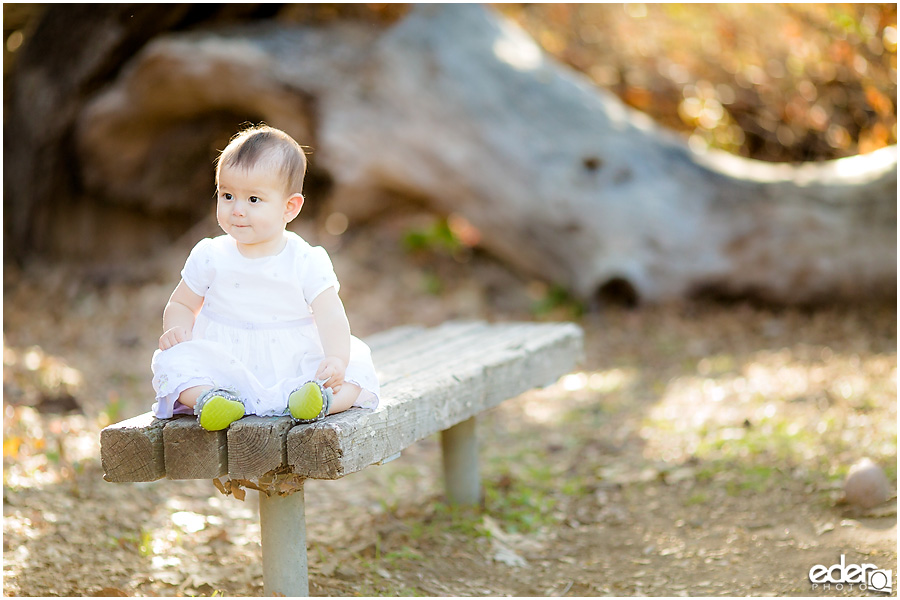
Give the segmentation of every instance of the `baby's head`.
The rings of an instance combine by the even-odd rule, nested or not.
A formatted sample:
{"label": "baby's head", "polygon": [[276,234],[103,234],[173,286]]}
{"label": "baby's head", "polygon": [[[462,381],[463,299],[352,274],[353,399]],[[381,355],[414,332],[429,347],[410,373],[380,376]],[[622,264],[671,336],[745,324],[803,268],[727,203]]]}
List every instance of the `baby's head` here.
{"label": "baby's head", "polygon": [[246,171],[264,169],[279,179],[286,195],[301,194],[307,165],[305,153],[299,144],[287,134],[281,130],[262,124],[245,129],[235,135],[216,160],[216,186],[220,181],[220,175],[223,169],[240,169]]}
{"label": "baby's head", "polygon": [[298,215],[304,203],[302,189],[306,166],[306,158],[299,144],[284,132],[261,124],[243,131],[235,136],[218,158],[216,168],[217,205],[216,212],[218,223],[223,230],[237,241],[238,247],[248,255],[263,256],[277,252],[283,247],[285,227]]}

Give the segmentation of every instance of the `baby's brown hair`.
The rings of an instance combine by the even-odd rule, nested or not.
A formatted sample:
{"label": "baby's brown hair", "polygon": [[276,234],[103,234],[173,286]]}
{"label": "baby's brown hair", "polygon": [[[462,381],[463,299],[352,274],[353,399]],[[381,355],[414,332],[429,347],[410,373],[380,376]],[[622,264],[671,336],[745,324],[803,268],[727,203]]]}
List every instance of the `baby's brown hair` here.
{"label": "baby's brown hair", "polygon": [[263,158],[271,162],[271,166],[283,176],[286,194],[302,193],[303,184],[307,165],[306,157],[302,148],[291,136],[280,130],[264,124],[249,127],[237,133],[216,159],[215,179],[218,186],[220,170],[223,166],[249,169],[253,167]]}

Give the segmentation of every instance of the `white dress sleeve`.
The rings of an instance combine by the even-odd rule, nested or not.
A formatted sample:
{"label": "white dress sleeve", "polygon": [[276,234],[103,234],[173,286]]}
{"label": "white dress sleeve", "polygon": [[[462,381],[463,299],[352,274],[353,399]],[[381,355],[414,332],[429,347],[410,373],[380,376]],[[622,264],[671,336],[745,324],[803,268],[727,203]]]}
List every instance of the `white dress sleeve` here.
{"label": "white dress sleeve", "polygon": [[212,259],[212,239],[206,238],[199,242],[192,250],[181,273],[181,277],[190,289],[197,294],[204,297],[212,282],[215,271],[214,263]]}
{"label": "white dress sleeve", "polygon": [[304,276],[302,280],[303,294],[308,304],[312,304],[316,297],[328,288],[333,287],[338,291],[339,285],[331,260],[324,248],[319,246],[310,248],[307,258]]}

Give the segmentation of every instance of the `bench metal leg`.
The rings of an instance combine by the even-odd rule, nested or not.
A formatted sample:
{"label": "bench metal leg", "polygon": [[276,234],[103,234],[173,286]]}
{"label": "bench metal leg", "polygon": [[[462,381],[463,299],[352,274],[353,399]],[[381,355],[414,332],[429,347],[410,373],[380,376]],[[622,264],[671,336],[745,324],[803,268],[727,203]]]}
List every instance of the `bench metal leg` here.
{"label": "bench metal leg", "polygon": [[267,596],[278,595],[292,597],[305,597],[309,595],[304,493],[302,488],[288,496],[268,495],[260,491],[259,501],[264,589]]}
{"label": "bench metal leg", "polygon": [[478,445],[475,416],[441,432],[441,438],[445,487],[448,500],[451,504],[476,505],[481,502],[481,484],[478,453]]}

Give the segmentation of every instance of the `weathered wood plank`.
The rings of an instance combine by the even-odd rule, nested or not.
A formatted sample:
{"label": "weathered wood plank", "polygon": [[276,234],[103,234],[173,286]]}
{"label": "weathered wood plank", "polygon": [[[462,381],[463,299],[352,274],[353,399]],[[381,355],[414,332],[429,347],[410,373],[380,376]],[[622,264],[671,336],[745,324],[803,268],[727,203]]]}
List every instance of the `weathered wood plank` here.
{"label": "weathered wood plank", "polygon": [[[555,325],[569,330],[568,336],[563,335],[563,330],[556,331],[549,329],[529,334],[520,345],[512,345],[496,351],[492,361],[486,361],[484,367],[485,377],[494,382],[488,387],[484,402],[486,406],[493,407],[505,400],[534,388],[544,387],[553,383],[561,376],[571,371],[579,362],[583,361],[583,332],[574,324],[568,325]],[[524,383],[522,376],[523,372],[529,375],[531,383]],[[508,393],[515,389],[513,395]]]}
{"label": "weathered wood plank", "polygon": [[[488,338],[493,337],[493,344],[503,344],[503,339],[497,340],[496,331],[487,323],[466,321],[447,323],[432,329],[414,329],[406,335],[392,335],[388,343],[372,343],[373,357],[381,379],[390,387],[390,382],[407,378],[417,373],[426,378],[435,365],[449,361],[458,361],[483,351]],[[334,446],[334,437],[325,432],[323,436],[316,434],[297,442],[308,444],[308,454],[314,458],[315,470],[331,471],[333,466],[339,468],[341,448]],[[371,449],[381,460],[395,454],[420,437],[415,437],[400,446],[387,444],[381,439],[370,440],[375,444]],[[363,411],[352,409],[343,415],[353,415]],[[299,425],[299,429],[309,429],[315,425]],[[340,419],[342,415],[333,415],[328,421]]]}
{"label": "weathered wood plank", "polygon": [[382,384],[382,404],[375,412],[355,408],[319,423],[294,427],[291,418],[244,417],[225,432],[206,432],[190,417],[161,421],[148,414],[108,427],[101,435],[103,466],[109,481],[151,481],[167,475],[171,479],[214,478],[228,473],[235,478],[253,479],[287,464],[304,477],[334,479],[394,455],[416,441],[465,420],[533,387],[548,384],[571,369],[581,356],[582,334],[579,327],[569,324],[454,322],[435,328],[403,327],[371,337],[371,346]]}
{"label": "weathered wood plank", "polygon": [[[517,331],[518,326],[488,325],[483,322],[448,323],[428,331],[428,335],[400,348],[399,352],[372,352],[382,381],[382,408],[395,411],[392,422],[393,436],[371,434],[362,439],[354,440],[354,444],[367,445],[366,451],[378,457],[371,462],[377,462],[400,451],[415,441],[439,430],[422,417],[407,418],[412,412],[398,412],[398,405],[417,400],[416,395],[422,392],[423,386],[442,387],[460,383],[466,368],[492,346],[506,347],[520,343],[533,330]],[[324,423],[298,426],[289,436],[299,446],[293,450],[297,456],[305,455],[305,465],[298,470],[293,462],[289,440],[289,463],[304,476],[313,477],[316,472],[336,473],[343,472],[342,458],[345,452],[345,444],[340,441],[342,437],[352,438],[359,427],[358,417],[369,412],[353,410],[332,416]],[[447,401],[431,407],[438,408],[437,423],[455,424],[454,416],[446,413],[452,401],[448,395]],[[470,385],[468,393],[476,395],[481,393]],[[455,372],[456,381],[445,381],[448,376],[453,377]],[[398,392],[397,382],[402,382],[403,386]]]}
{"label": "weathered wood plank", "polygon": [[429,331],[431,335],[424,336],[414,345],[387,348],[385,352],[373,352],[373,356],[382,386],[389,385],[395,380],[407,378],[417,373],[428,370],[447,360],[455,360],[479,351],[482,345],[490,340],[497,343],[496,334],[500,333],[502,329],[488,329],[494,327],[482,322],[454,322],[445,324]]}
{"label": "weathered wood plank", "polygon": [[228,474],[233,478],[255,478],[280,467],[286,463],[285,438],[288,431],[294,424],[290,417],[269,417],[247,416],[233,423],[227,431],[228,452]]}
{"label": "weathered wood plank", "polygon": [[482,334],[485,326],[484,322],[451,322],[425,331],[420,335],[404,341],[384,347],[375,347],[371,353],[382,385],[388,381],[408,374],[423,365],[423,358],[440,351],[444,348],[453,348],[465,349],[471,342],[474,336]]}
{"label": "weathered wood plank", "polygon": [[416,441],[456,424],[536,386],[546,385],[571,369],[581,357],[583,333],[577,326],[569,324],[511,324],[484,326],[480,344],[474,337],[468,341],[469,351],[456,347],[433,352],[428,359],[421,357],[419,367],[414,374],[393,381],[383,387],[382,405],[375,411],[352,410],[333,416],[323,422],[294,427],[287,436],[287,460],[296,473],[309,478],[334,479],[356,471],[396,453]]}
{"label": "weathered wood plank", "polygon": [[101,449],[101,461],[105,481],[116,482],[154,481],[166,476],[164,457],[163,429],[167,421],[157,419],[149,412],[109,426],[102,430],[100,435]]}
{"label": "weathered wood plank", "polygon": [[208,431],[202,428],[194,415],[187,415],[175,418],[169,421],[163,430],[164,452],[166,475],[169,479],[212,479],[225,475],[228,471],[227,430],[217,431]]}
{"label": "weathered wood plank", "polygon": [[388,330],[379,332],[365,338],[365,342],[373,352],[400,343],[407,342],[417,336],[424,334],[428,330],[422,326],[414,325],[406,325],[392,328]]}
{"label": "weathered wood plank", "polygon": [[[487,365],[506,357],[514,363],[538,355],[546,343],[545,335],[557,336],[560,332],[558,324],[524,324],[518,323],[487,325],[482,323],[480,329],[467,331],[465,335],[451,338],[449,342],[437,345],[422,352],[412,359],[399,364],[389,363],[381,368],[383,391],[391,392],[394,386],[401,383],[406,386],[449,375],[457,381],[466,374],[467,370],[474,368],[477,374]],[[390,393],[383,394],[389,404],[393,401]],[[506,388],[497,388],[502,395]],[[554,380],[562,373],[550,376]],[[538,385],[545,385],[549,380]]]}

